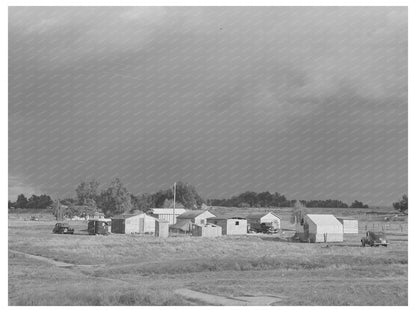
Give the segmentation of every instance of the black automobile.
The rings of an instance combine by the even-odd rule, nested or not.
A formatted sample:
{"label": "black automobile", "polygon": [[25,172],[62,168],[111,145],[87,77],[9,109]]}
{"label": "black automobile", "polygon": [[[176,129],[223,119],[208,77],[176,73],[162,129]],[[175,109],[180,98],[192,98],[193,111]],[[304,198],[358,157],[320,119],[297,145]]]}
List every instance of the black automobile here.
{"label": "black automobile", "polygon": [[384,233],[381,232],[377,233],[371,231],[367,231],[369,232],[366,232],[366,236],[361,239],[362,246],[364,247],[367,245],[371,246],[371,247],[375,246],[377,247],[381,245],[382,246],[387,247],[388,243],[388,242]]}
{"label": "black automobile", "polygon": [[53,228],[53,233],[58,234],[72,234],[74,233],[74,229],[70,227],[68,223],[56,223],[54,229]]}
{"label": "black automobile", "polygon": [[273,227],[268,225],[264,223],[255,223],[250,226],[250,232],[253,233],[257,233],[272,234],[278,232]]}

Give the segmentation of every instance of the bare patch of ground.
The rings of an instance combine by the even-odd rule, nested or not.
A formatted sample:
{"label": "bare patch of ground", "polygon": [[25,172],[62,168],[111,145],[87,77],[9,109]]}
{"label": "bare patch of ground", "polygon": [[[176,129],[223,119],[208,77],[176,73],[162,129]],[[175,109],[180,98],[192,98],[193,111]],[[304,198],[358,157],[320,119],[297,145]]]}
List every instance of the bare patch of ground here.
{"label": "bare patch of ground", "polygon": [[34,255],[18,251],[14,250],[9,250],[9,252],[22,255],[28,258],[44,262],[54,265],[58,267],[72,267],[75,265],[70,263],[59,261],[57,261],[46,257]]}
{"label": "bare patch of ground", "polygon": [[[51,233],[55,221],[27,222],[9,219],[9,305],[213,305],[226,299],[227,304],[236,305],[407,305],[408,275],[407,234],[400,231],[387,233],[391,243],[387,248],[360,248],[360,235],[346,238],[344,243],[330,244],[326,249],[320,244],[304,244],[281,240],[274,236],[258,236],[222,237],[213,239],[193,237],[170,237],[166,239],[128,235],[93,236],[85,235],[55,235]],[[78,232],[87,227],[86,222],[70,222]],[[178,295],[175,290],[185,289],[188,296]]]}
{"label": "bare patch of ground", "polygon": [[270,305],[280,301],[283,299],[273,296],[248,296],[230,297],[214,295],[196,291],[191,290],[189,289],[183,288],[175,291],[175,293],[181,295],[187,299],[192,300],[201,301],[210,305],[233,306],[247,306]]}

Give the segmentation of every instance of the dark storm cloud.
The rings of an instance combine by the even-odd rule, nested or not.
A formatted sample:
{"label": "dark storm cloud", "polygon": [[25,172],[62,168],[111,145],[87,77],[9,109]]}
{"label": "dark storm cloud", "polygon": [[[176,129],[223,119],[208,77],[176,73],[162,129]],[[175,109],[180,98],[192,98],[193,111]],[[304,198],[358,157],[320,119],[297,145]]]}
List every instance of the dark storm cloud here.
{"label": "dark storm cloud", "polygon": [[130,7],[86,8],[71,7],[29,8],[16,7],[9,10],[9,157],[11,193],[16,194],[17,188],[64,194],[71,193],[80,180],[94,176],[105,182],[118,175],[133,193],[152,191],[168,187],[174,180],[184,180],[195,185],[203,195],[211,197],[229,196],[247,190],[266,190],[282,192],[292,198],[338,198],[348,201],[357,199],[376,204],[388,204],[407,189],[407,10],[403,8],[376,7],[372,8],[299,8],[292,7],[254,8],[211,7],[197,8]]}

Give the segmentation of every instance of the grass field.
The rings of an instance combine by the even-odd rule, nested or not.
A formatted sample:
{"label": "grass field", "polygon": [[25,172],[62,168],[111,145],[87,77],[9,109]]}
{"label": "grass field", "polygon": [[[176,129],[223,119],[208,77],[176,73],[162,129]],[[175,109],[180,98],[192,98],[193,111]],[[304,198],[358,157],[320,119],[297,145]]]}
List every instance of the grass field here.
{"label": "grass field", "polygon": [[[289,221],[290,210],[279,210],[283,218],[284,235],[253,235],[212,238],[190,237],[170,237],[165,239],[146,236],[130,235],[88,236],[86,232],[86,221],[69,221],[76,231],[76,235],[53,235],[51,231],[55,222],[46,216],[38,221],[24,221],[31,216],[9,214],[9,305],[201,305],[203,301],[187,299],[175,293],[175,289],[185,288],[209,294],[234,297],[268,295],[283,298],[275,305],[408,305],[408,261],[407,220],[387,222],[383,214],[368,214],[359,210],[340,211],[326,209],[325,212],[340,215],[350,215],[360,218],[360,232],[376,224],[385,229],[391,245],[386,248],[361,248],[360,235],[347,237],[343,243],[323,244],[313,244],[289,242],[285,239],[291,236],[293,227]],[[58,266],[62,262],[68,266]]]}

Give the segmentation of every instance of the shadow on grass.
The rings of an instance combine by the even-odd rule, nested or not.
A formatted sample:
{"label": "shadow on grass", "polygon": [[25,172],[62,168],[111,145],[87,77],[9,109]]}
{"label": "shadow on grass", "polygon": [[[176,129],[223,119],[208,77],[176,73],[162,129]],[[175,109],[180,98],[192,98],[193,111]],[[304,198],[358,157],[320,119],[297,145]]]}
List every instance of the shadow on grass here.
{"label": "shadow on grass", "polygon": [[290,242],[292,241],[288,238],[281,237],[269,236],[257,236],[261,239],[265,241],[269,241],[284,242]]}
{"label": "shadow on grass", "polygon": [[349,243],[351,244],[328,244],[330,248],[331,247],[348,247],[363,248],[361,244],[360,243],[358,244],[353,244]]}

